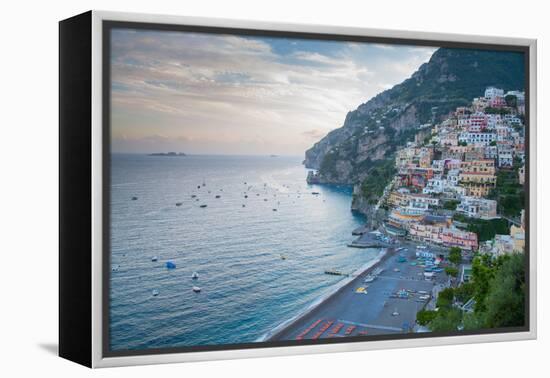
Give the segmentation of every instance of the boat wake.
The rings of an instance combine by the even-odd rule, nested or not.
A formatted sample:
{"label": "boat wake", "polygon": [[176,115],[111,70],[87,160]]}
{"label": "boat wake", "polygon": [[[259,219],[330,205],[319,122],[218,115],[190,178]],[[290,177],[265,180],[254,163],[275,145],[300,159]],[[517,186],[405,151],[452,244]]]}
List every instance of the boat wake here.
{"label": "boat wake", "polygon": [[268,175],[261,175],[260,178],[261,179],[263,183],[267,184],[267,186],[278,191],[282,193],[288,193],[289,189],[285,186],[277,182],[277,181],[272,174]]}

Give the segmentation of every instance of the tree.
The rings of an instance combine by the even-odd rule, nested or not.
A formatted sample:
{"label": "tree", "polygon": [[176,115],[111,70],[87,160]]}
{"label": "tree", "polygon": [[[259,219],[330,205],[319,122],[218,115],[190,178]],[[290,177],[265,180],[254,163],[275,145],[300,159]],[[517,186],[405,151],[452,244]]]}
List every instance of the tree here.
{"label": "tree", "polygon": [[456,210],[457,205],[461,202],[457,200],[449,200],[444,203],[443,208],[447,210]]}
{"label": "tree", "polygon": [[456,278],[458,275],[458,268],[450,266],[449,267],[445,267],[445,273],[448,275]]}
{"label": "tree", "polygon": [[525,261],[523,253],[516,253],[508,257],[497,270],[490,282],[486,298],[484,319],[486,327],[493,328],[503,327],[522,326],[525,324]]}
{"label": "tree", "polygon": [[474,293],[475,287],[473,282],[466,282],[468,283],[463,283],[463,284],[454,289],[455,299],[460,302],[463,303],[467,302],[467,301],[473,297]]}
{"label": "tree", "polygon": [[423,326],[425,326],[435,319],[438,313],[435,311],[426,310],[422,310],[418,312],[416,317],[417,323]]}
{"label": "tree", "polygon": [[439,292],[437,299],[436,306],[441,309],[446,309],[451,308],[453,302],[454,296],[454,290],[451,288],[445,288]]}
{"label": "tree", "polygon": [[458,144],[458,146],[467,146],[467,142],[463,141],[459,141]]}
{"label": "tree", "polygon": [[456,247],[451,247],[450,250],[448,258],[451,263],[456,264],[460,264],[462,260],[462,254],[460,248]]}
{"label": "tree", "polygon": [[479,313],[486,311],[486,304],[485,300],[489,290],[489,283],[495,273],[494,262],[489,255],[482,255],[475,258],[472,263],[472,271],[473,281],[475,284],[474,296],[476,301],[475,311]]}
{"label": "tree", "polygon": [[457,331],[458,327],[462,322],[462,310],[455,308],[450,309],[442,312],[438,311],[438,316],[433,319],[429,324],[430,330],[434,332],[446,332]]}
{"label": "tree", "polygon": [[[521,326],[525,325],[525,257],[523,253],[516,253],[495,258],[488,255],[477,256],[472,263],[472,281],[465,283],[454,289],[448,288],[443,290],[439,293],[437,301],[438,311],[435,317],[431,314],[418,313],[416,318],[426,322],[431,331],[456,331],[459,327],[468,330]],[[453,306],[453,300],[463,303],[473,298],[475,301],[474,312],[463,314],[461,309]]]}
{"label": "tree", "polygon": [[497,142],[493,140],[494,141],[492,141],[488,144],[491,146],[496,146],[497,144]]}
{"label": "tree", "polygon": [[502,218],[500,219],[496,219],[486,220],[469,218],[465,221],[468,223],[467,229],[468,231],[476,233],[478,237],[478,241],[485,241],[493,239],[496,234],[508,234],[509,230],[508,220]]}
{"label": "tree", "polygon": [[506,95],[505,98],[504,98],[507,105],[507,106],[512,107],[517,107],[517,96],[513,95]]}

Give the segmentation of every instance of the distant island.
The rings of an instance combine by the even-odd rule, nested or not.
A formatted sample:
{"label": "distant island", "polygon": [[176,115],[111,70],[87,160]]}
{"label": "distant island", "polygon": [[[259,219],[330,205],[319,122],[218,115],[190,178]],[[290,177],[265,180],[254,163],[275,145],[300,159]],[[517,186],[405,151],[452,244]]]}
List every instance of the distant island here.
{"label": "distant island", "polygon": [[187,156],[185,153],[181,152],[178,153],[174,152],[165,152],[167,153],[161,152],[157,152],[159,153],[152,153],[147,155],[150,156],[161,156],[178,157],[182,157]]}

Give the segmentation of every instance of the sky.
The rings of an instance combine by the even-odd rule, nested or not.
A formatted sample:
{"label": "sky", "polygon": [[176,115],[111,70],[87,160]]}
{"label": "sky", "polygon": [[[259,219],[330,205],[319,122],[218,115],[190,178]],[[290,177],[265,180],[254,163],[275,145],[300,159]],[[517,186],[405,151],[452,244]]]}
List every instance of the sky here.
{"label": "sky", "polygon": [[347,113],[377,94],[408,78],[423,63],[428,61],[436,48],[427,47],[263,37],[166,31],[113,29],[111,44],[111,117],[112,151],[122,153],[143,153],[177,151],[191,154],[284,155],[301,155],[331,130],[341,127]]}

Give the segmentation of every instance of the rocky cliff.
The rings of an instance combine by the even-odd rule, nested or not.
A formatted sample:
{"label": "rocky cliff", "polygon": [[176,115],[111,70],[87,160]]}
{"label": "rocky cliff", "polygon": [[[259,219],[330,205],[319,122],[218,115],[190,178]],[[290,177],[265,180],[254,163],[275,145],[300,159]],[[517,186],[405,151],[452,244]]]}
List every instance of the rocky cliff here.
{"label": "rocky cliff", "polygon": [[[368,212],[368,204],[373,202],[373,198],[361,198],[373,194],[365,190],[365,182],[372,176],[373,170],[384,177],[388,177],[389,165],[383,162],[393,159],[395,150],[412,139],[422,124],[435,123],[457,107],[469,104],[474,97],[482,96],[486,87],[491,85],[510,90],[524,88],[525,71],[523,53],[480,50],[439,48],[432,56],[429,61],[421,66],[410,78],[388,90],[381,93],[347,114],[342,126],[330,132],[306,152],[304,163],[308,168],[319,170],[314,181],[321,183],[347,184],[355,185],[354,206],[358,211]],[[376,186],[375,193],[380,190]]]}

